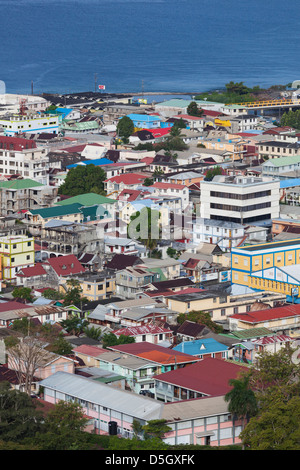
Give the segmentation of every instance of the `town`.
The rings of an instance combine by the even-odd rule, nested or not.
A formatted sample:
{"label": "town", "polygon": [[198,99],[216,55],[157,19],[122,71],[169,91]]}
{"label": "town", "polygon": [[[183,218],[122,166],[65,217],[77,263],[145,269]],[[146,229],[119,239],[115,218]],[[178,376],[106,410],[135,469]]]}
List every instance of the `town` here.
{"label": "town", "polygon": [[[86,421],[85,431],[109,438],[145,440],[150,435],[158,437],[164,446],[189,445],[219,447],[247,445],[255,449],[257,409],[243,411],[234,408],[234,385],[250,372],[260,405],[260,418],[273,407],[271,390],[257,390],[264,368],[271,370],[270,358],[289,357],[298,373],[295,385],[299,386],[300,293],[300,80],[287,87],[274,87],[266,93],[256,89],[249,91],[253,99],[243,99],[242,84],[227,83],[227,92],[240,93],[240,102],[226,103],[199,96],[164,99],[160,102],[129,94],[110,94],[100,91],[72,94],[16,95],[0,86],[0,384],[9,382],[9,389],[22,392],[48,409],[53,409],[57,403],[76,403],[83,411]],[[292,432],[287,428],[287,441]]]}

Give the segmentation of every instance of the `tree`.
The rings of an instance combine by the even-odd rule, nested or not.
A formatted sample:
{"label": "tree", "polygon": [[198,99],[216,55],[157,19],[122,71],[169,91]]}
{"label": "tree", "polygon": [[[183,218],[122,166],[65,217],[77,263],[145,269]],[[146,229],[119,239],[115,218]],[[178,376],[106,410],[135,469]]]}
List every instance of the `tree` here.
{"label": "tree", "polygon": [[95,166],[93,163],[88,165],[79,165],[75,168],[71,168],[68,172],[64,182],[59,188],[59,194],[71,196],[75,196],[92,192],[98,194],[105,195],[104,187],[104,183],[103,183],[106,178],[106,174],[104,170],[99,166]]}
{"label": "tree", "polygon": [[86,326],[83,330],[85,335],[88,337],[93,339],[98,340],[100,339],[102,333],[100,328],[99,327],[91,326],[92,327]]}
{"label": "tree", "polygon": [[197,103],[194,101],[193,101],[188,105],[187,110],[187,114],[191,116],[200,117],[203,115],[203,111],[202,109],[198,107]]}
{"label": "tree", "polygon": [[260,411],[259,415],[252,418],[240,435],[244,445],[251,448],[251,450],[300,450],[300,396],[295,396],[286,402],[274,394],[269,395],[269,403],[267,407]]}
{"label": "tree", "polygon": [[25,299],[24,300],[29,303],[33,301],[34,298],[32,294],[31,288],[23,287],[17,287],[13,290],[12,295],[15,298]]}
{"label": "tree", "polygon": [[148,207],[145,207],[131,216],[131,220],[127,228],[128,237],[134,239],[141,241],[150,252],[151,253],[155,249],[157,245],[157,241],[160,237],[160,228],[159,221],[160,215],[159,211],[153,210]]}
{"label": "tree", "polygon": [[66,340],[62,334],[59,334],[55,341],[52,343],[50,348],[48,349],[52,352],[58,355],[62,355],[64,356],[72,354],[73,348],[71,344]]}
{"label": "tree", "polygon": [[232,388],[225,396],[225,401],[228,402],[228,411],[234,415],[238,419],[242,419],[243,425],[245,422],[249,422],[250,417],[255,416],[258,410],[255,394],[251,389],[249,385],[249,376],[245,375],[240,379],[230,379],[229,384]]}
{"label": "tree", "polygon": [[127,116],[123,116],[119,121],[117,125],[117,134],[122,138],[128,139],[133,133],[134,131],[134,124],[132,120]]}
{"label": "tree", "polygon": [[206,172],[204,180],[207,181],[212,181],[214,177],[214,176],[218,175],[222,175],[222,168],[218,166],[214,167],[215,168],[210,169]]}
{"label": "tree", "polygon": [[111,333],[107,333],[103,335],[102,342],[103,348],[105,349],[110,346],[116,345],[125,344],[135,343],[135,338],[131,336],[126,335],[122,335],[122,333],[118,338],[115,334]]}
{"label": "tree", "polygon": [[26,393],[16,390],[11,389],[9,382],[0,382],[0,439],[4,441],[11,441],[15,442],[21,441],[25,438],[33,438],[38,431],[41,430],[42,424],[42,413],[34,404],[32,399]]}
{"label": "tree", "polygon": [[85,417],[82,407],[78,403],[59,401],[52,410],[50,410],[45,418],[44,429],[46,431],[37,433],[36,438],[36,442],[45,450],[85,450],[88,441],[88,437],[84,431],[88,422],[88,418]]}
{"label": "tree", "polygon": [[44,290],[42,296],[47,299],[54,300],[61,300],[64,298],[64,294],[55,290],[56,289],[48,288]]}
{"label": "tree", "polygon": [[164,436],[164,435],[172,430],[171,427],[166,424],[168,422],[164,419],[156,419],[154,420],[149,420],[147,424],[143,426],[143,430],[145,433],[145,437],[148,438],[156,438],[161,440]]}
{"label": "tree", "polygon": [[177,318],[177,324],[181,324],[186,320],[200,324],[204,324],[214,332],[217,333],[221,333],[223,332],[223,328],[222,326],[215,323],[211,320],[210,314],[205,312],[199,311],[191,311],[186,314],[184,313],[179,314]]}
{"label": "tree", "polygon": [[66,319],[61,321],[60,324],[69,334],[74,334],[72,335],[78,336],[83,333],[88,324],[87,320],[82,319],[75,315],[71,315],[73,316],[70,316]]}
{"label": "tree", "polygon": [[70,279],[66,281],[67,286],[67,290],[66,293],[64,297],[64,303],[63,301],[64,306],[75,305],[80,305],[83,303],[88,301],[88,299],[84,297],[81,297],[82,289],[78,280],[74,279]]}
{"label": "tree", "polygon": [[149,186],[153,185],[153,181],[154,182],[152,178],[145,178],[144,182],[143,183],[144,186]]}
{"label": "tree", "polygon": [[[255,396],[257,407],[257,412],[253,414],[240,436],[244,445],[250,446],[251,449],[275,449],[280,450],[285,449],[299,449],[299,424],[300,404],[299,399],[300,393],[300,367],[298,361],[294,361],[298,351],[290,346],[281,348],[277,353],[263,352],[259,353],[255,363],[245,374],[244,383],[248,385],[248,389],[251,389]],[[244,397],[244,401],[250,402]]]}
{"label": "tree", "polygon": [[35,374],[37,370],[44,361],[49,359],[49,351],[46,349],[53,338],[55,334],[55,330],[51,326],[36,324],[31,320],[27,318],[23,318],[20,320],[16,320],[13,324],[13,329],[18,332],[18,336],[9,336],[4,340],[10,362],[10,368],[15,371],[19,381],[20,390],[30,395]]}

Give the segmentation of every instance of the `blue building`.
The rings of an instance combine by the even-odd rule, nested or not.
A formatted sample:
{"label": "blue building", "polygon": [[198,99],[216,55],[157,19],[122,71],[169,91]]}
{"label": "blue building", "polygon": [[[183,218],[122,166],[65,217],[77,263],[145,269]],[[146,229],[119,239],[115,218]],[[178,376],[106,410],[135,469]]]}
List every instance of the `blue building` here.
{"label": "blue building", "polygon": [[228,359],[228,346],[220,343],[212,338],[203,339],[188,341],[184,341],[172,349],[173,350],[194,356],[201,358],[211,357],[216,358]]}

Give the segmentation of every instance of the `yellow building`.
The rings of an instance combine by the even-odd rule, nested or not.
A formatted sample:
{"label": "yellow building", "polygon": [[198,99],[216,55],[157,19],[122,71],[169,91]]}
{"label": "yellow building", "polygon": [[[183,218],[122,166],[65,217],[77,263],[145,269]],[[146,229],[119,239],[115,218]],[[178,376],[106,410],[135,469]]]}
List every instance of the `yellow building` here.
{"label": "yellow building", "polygon": [[212,321],[220,321],[224,320],[229,316],[233,314],[244,313],[250,310],[252,305],[257,302],[262,302],[266,305],[273,307],[277,301],[281,301],[285,299],[284,295],[268,293],[263,297],[261,293],[256,292],[254,293],[232,296],[221,293],[204,292],[202,292],[187,294],[179,294],[171,296],[165,298],[168,308],[179,313],[188,313],[192,311],[200,311],[207,312],[210,314]]}
{"label": "yellow building", "polygon": [[249,287],[256,290],[266,290],[281,293],[289,296],[293,288],[300,287],[300,262],[300,239],[292,239],[292,240],[272,242],[231,249],[231,275],[232,283]]}
{"label": "yellow building", "polygon": [[1,280],[13,280],[15,277],[17,272],[22,268],[34,266],[35,257],[34,242],[34,237],[21,236],[12,236],[0,237]]}

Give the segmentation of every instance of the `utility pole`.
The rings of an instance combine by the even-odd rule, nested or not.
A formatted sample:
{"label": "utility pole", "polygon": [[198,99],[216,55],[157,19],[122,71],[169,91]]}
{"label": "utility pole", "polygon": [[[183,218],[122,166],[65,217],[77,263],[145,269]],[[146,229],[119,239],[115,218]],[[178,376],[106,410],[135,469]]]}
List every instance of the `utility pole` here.
{"label": "utility pole", "polygon": [[94,77],[95,85],[95,94],[97,90],[97,75],[99,74],[95,73]]}

